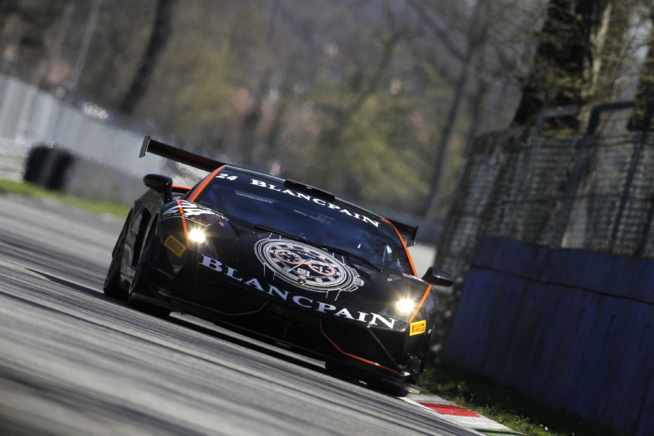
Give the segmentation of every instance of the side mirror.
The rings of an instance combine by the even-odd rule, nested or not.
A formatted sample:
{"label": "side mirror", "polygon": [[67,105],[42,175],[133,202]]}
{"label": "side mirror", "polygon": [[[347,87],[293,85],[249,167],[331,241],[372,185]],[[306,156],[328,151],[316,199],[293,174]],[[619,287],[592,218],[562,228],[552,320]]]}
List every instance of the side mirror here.
{"label": "side mirror", "polygon": [[148,187],[161,194],[164,203],[169,203],[172,199],[172,179],[166,176],[155,174],[149,174],[143,177],[144,184]]}
{"label": "side mirror", "polygon": [[449,287],[453,285],[454,279],[450,274],[438,268],[431,266],[424,275],[422,279],[427,282],[434,285]]}

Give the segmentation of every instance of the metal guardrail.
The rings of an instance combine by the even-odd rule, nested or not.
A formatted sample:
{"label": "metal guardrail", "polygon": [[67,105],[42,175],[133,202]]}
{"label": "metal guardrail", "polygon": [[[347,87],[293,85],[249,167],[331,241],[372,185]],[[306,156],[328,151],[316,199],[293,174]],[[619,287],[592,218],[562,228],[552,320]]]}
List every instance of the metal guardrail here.
{"label": "metal guardrail", "polygon": [[105,119],[97,119],[97,112],[90,110],[88,104],[71,105],[58,99],[54,96],[14,77],[0,75],[0,145],[7,144],[28,148],[37,143],[56,144],[69,150],[78,156],[116,169],[128,174],[139,176],[148,172],[155,172],[163,168],[165,160],[154,156],[149,159],[137,159],[144,133],[129,130],[121,126],[115,125]]}
{"label": "metal guardrail", "polygon": [[52,145],[70,152],[74,157],[74,163],[69,166],[73,174],[68,175],[63,192],[89,198],[126,202],[131,201],[143,187],[140,181],[143,174],[155,172],[175,173],[175,168],[167,167],[165,159],[155,156],[144,159],[137,159],[144,134],[114,124],[104,117],[100,117],[103,113],[87,103],[72,105],[32,85],[23,82],[16,77],[0,75],[0,177],[17,181],[23,179],[29,153],[34,145],[45,144]]}

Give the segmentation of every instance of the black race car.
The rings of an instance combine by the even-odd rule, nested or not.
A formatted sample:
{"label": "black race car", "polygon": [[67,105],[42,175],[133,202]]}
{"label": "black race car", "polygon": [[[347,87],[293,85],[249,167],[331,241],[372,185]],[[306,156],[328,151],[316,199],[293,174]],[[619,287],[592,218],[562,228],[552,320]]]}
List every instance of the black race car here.
{"label": "black race car", "polygon": [[321,359],[328,368],[366,381],[368,385],[399,396],[405,395],[421,374],[435,320],[436,296],[431,285],[451,286],[453,277],[432,266],[422,278],[418,278],[406,247],[414,243],[417,228],[386,219],[338,198],[327,192],[295,181],[282,179],[217,162],[145,137],[140,157],[149,152],[209,171],[209,175],[192,188],[175,187],[170,178],[162,175],[145,175],[144,181],[149,190],[135,201],[116,244],[104,286],[105,295],[125,300],[135,309],[163,318],[173,311],[187,313]]}

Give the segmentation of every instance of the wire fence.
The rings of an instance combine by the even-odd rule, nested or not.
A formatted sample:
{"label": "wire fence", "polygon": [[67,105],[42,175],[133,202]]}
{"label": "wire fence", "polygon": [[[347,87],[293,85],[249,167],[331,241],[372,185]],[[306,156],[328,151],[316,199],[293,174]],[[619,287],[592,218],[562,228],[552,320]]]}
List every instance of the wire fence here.
{"label": "wire fence", "polygon": [[[579,138],[547,138],[534,135],[525,139],[523,133],[515,130],[488,134],[477,138],[460,174],[455,198],[444,226],[437,252],[435,264],[459,278],[447,304],[450,314],[455,308],[470,261],[479,239],[484,236],[504,237],[555,248],[570,248],[645,258],[654,258],[654,234],[653,223],[654,207],[654,136],[646,131],[597,136],[597,128],[604,127],[602,134],[607,131],[606,124],[598,121],[599,112],[608,108],[602,107],[592,113],[587,135]],[[631,104],[619,103],[607,109],[629,109]],[[616,124],[615,114],[606,121]]]}

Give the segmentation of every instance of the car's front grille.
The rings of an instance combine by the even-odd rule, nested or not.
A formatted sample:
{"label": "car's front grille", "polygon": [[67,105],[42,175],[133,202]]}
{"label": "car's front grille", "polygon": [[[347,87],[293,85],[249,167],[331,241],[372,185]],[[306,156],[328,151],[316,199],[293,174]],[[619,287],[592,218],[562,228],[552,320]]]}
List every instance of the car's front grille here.
{"label": "car's front grille", "polygon": [[403,332],[377,329],[370,329],[364,326],[334,322],[329,320],[322,320],[322,331],[339,350],[342,353],[354,356],[390,368],[396,368],[396,362],[400,362],[403,352]]}

